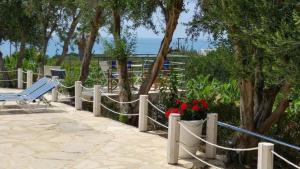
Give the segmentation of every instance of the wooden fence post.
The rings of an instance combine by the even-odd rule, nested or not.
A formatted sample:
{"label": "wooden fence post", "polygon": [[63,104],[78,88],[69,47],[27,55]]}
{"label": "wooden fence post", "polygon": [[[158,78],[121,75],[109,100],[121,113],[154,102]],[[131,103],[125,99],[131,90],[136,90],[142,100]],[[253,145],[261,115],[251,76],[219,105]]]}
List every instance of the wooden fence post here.
{"label": "wooden fence post", "polygon": [[94,85],[94,89],[93,104],[93,112],[94,116],[98,117],[99,116],[101,115],[101,96],[100,85]]}
{"label": "wooden fence post", "polygon": [[[53,89],[52,90],[52,100],[53,102],[57,102],[58,100],[58,86],[57,86]],[[53,76],[52,79],[53,81],[57,81],[58,80],[58,76]]]}
{"label": "wooden fence post", "polygon": [[[217,128],[218,114],[214,113],[211,113],[207,115],[207,132],[206,130],[207,139],[205,139],[209,142],[216,144],[217,142]],[[206,157],[209,158],[216,158],[216,147],[213,146],[209,144],[206,144]]]}
{"label": "wooden fence post", "polygon": [[33,71],[31,70],[27,70],[27,80],[26,78],[27,84],[26,82],[27,86],[25,87],[30,88],[28,87],[32,86],[33,80]]}
{"label": "wooden fence post", "polygon": [[22,68],[18,68],[18,74],[17,72],[18,80],[18,87],[19,89],[23,89],[23,69]]}
{"label": "wooden fence post", "polygon": [[82,108],[82,100],[81,98],[82,94],[82,90],[81,83],[82,85],[81,81],[76,81],[75,84],[75,106],[76,110],[81,110]]}
{"label": "wooden fence post", "polygon": [[108,93],[112,93],[112,70],[110,69],[108,69],[107,74],[108,72],[108,77],[107,75],[108,79],[107,78],[108,81]]}
{"label": "wooden fence post", "polygon": [[176,164],[178,163],[179,147],[180,126],[179,123],[180,119],[180,115],[171,113],[171,114],[169,117],[168,135],[167,146],[167,160],[169,164]]}
{"label": "wooden fence post", "polygon": [[140,131],[142,132],[147,131],[148,123],[148,118],[147,120],[148,112],[148,103],[147,98],[148,100],[148,95],[140,95],[139,106],[139,120],[138,124],[139,130]]}
{"label": "wooden fence post", "polygon": [[258,156],[257,165],[257,169],[273,169],[273,155],[271,151],[274,150],[274,144],[270,143],[263,142],[258,144]]}

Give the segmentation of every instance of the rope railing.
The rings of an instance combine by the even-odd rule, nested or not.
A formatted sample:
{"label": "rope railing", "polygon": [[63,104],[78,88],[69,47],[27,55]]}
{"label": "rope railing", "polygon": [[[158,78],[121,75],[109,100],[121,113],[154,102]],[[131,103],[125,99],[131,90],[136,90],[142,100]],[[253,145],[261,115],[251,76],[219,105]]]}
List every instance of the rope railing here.
{"label": "rope railing", "polygon": [[7,70],[3,71],[0,71],[0,73],[4,73],[17,72],[19,70]]}
{"label": "rope railing", "polygon": [[248,148],[231,148],[218,145],[205,140],[205,139],[202,138],[198,136],[194,133],[191,131],[180,122],[179,121],[179,125],[189,133],[196,138],[210,145],[224,150],[235,151],[239,152],[246,151],[251,151],[258,150],[258,147]]}
{"label": "rope railing", "polygon": [[183,65],[187,64],[186,63],[182,62],[171,61],[172,64]]}
{"label": "rope railing", "polygon": [[55,91],[59,94],[58,95],[63,96],[65,97],[60,99],[74,99],[76,97],[74,96],[66,95],[58,91]]}
{"label": "rope railing", "polygon": [[89,103],[93,103],[93,101],[85,99],[82,97],[80,97],[82,101],[89,102]]}
{"label": "rope railing", "polygon": [[129,104],[134,103],[140,100],[141,99],[138,99],[130,101],[125,102],[116,100],[110,97],[106,94],[104,94],[105,97],[114,102],[121,104]]}
{"label": "rope railing", "polygon": [[148,116],[146,117],[155,123],[167,129],[168,129],[168,126],[165,125],[152,118]]}
{"label": "rope railing", "polygon": [[42,75],[44,74],[41,73],[33,73],[33,75],[39,75],[37,76]]}
{"label": "rope railing", "polygon": [[107,107],[103,104],[101,102],[101,106],[107,110],[111,112],[119,115],[128,116],[137,116],[140,114],[127,114],[118,112],[111,109]]}
{"label": "rope railing", "polygon": [[183,146],[181,145],[183,144],[180,144],[180,148],[190,155],[191,156],[199,161],[204,164],[210,167],[212,167],[218,169],[224,169],[219,167],[218,167],[209,163],[204,160],[202,160],[202,159],[198,157],[194,154],[189,151]]}
{"label": "rope railing", "polygon": [[274,151],[273,150],[271,151],[273,155],[274,155],[280,159],[284,161],[288,164],[298,169],[300,169],[300,166],[297,165],[288,160]]}
{"label": "rope railing", "polygon": [[255,137],[260,138],[264,140],[270,141],[270,142],[278,144],[294,149],[298,151],[300,151],[300,147],[290,144],[277,140],[271,138],[254,132],[249,131],[245,129],[244,129],[231,125],[218,121],[217,124],[222,127],[231,129],[242,133],[250,135]]}
{"label": "rope railing", "polygon": [[74,88],[75,86],[76,85],[68,86],[67,86],[63,84],[59,81],[57,80],[59,82],[59,86],[67,89]]}
{"label": "rope railing", "polygon": [[147,98],[147,102],[153,107],[161,113],[164,114],[166,113],[164,111],[160,109],[155,105],[148,99]]}
{"label": "rope railing", "polygon": [[8,80],[0,80],[0,82],[6,82],[13,81],[17,81],[19,79],[10,79]]}
{"label": "rope railing", "polygon": [[90,88],[86,87],[81,84],[80,85],[81,87],[86,90],[90,91],[94,90],[94,88]]}

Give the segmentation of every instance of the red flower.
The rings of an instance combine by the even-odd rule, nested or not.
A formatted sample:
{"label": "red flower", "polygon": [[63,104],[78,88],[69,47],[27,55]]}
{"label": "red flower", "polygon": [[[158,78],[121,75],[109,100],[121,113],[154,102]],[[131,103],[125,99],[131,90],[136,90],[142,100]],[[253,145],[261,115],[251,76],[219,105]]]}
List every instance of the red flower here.
{"label": "red flower", "polygon": [[197,105],[198,103],[198,101],[196,100],[192,100],[192,105]]}
{"label": "red flower", "polygon": [[200,109],[200,107],[198,105],[194,105],[192,108],[193,111],[199,111]]}
{"label": "red flower", "polygon": [[186,110],[188,106],[187,105],[187,104],[183,102],[181,106],[181,111],[182,111]]}
{"label": "red flower", "polygon": [[170,114],[173,113],[177,114],[181,114],[181,113],[178,108],[169,108],[165,113],[165,117],[168,118],[169,118]]}
{"label": "red flower", "polygon": [[182,101],[178,99],[177,101],[176,99],[176,105],[178,105],[182,103]]}
{"label": "red flower", "polygon": [[201,99],[200,102],[202,104],[203,108],[208,109],[208,103],[205,101],[207,100]]}
{"label": "red flower", "polygon": [[165,113],[165,117],[168,118],[169,118],[171,111],[168,111],[171,109],[168,109]]}

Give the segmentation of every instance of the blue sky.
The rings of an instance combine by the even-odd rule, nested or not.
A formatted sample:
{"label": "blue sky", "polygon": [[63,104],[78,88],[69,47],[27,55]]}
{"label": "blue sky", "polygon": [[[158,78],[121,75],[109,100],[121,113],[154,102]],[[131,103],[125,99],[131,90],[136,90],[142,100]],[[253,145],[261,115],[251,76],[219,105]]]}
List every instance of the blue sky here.
{"label": "blue sky", "polygon": [[[185,3],[185,7],[186,11],[182,13],[181,13],[178,24],[173,37],[175,39],[179,37],[181,38],[183,37],[187,37],[185,30],[186,30],[186,26],[183,24],[187,23],[192,20],[196,5],[195,0],[187,0]],[[139,27],[136,31],[138,39],[139,38],[162,38],[163,36],[163,34],[156,34],[151,30],[149,30],[143,27]],[[158,28],[161,23],[161,19],[163,18],[162,14],[158,11],[154,14],[153,19],[154,17],[154,22]],[[112,35],[108,35],[106,31],[101,31],[101,36],[106,37]],[[207,39],[208,36],[204,34],[198,38],[203,39]]]}
{"label": "blue sky", "polygon": [[[144,40],[142,44],[137,44],[137,51],[135,52],[140,52],[145,53],[143,52],[155,53],[159,49],[160,41],[163,37],[163,33],[156,34],[151,30],[149,30],[143,27],[139,27],[135,32],[138,39],[145,38],[152,38],[148,42]],[[174,33],[173,40],[171,46],[174,46],[176,42],[175,43],[176,38],[183,38],[187,37],[186,32],[186,27],[184,24],[192,20],[195,9],[195,0],[186,0],[185,7],[186,11],[181,13],[177,27]],[[58,38],[54,35],[52,39],[50,40],[49,45],[47,52],[48,55],[52,56],[60,53],[62,48]],[[203,34],[199,37],[200,41],[199,42],[195,42],[194,45],[196,49],[205,48],[209,48],[209,43],[207,42],[208,36],[207,34]],[[160,24],[161,26],[163,16],[158,10],[153,16],[154,22],[159,29]],[[9,54],[9,43],[5,43],[0,45],[0,49],[5,56]],[[94,49],[95,53],[103,53],[103,45],[99,44],[95,44]],[[112,36],[104,29],[100,29],[100,36],[104,38]],[[70,52],[76,52],[77,52],[76,45],[74,51],[70,48]],[[12,54],[14,51],[14,47],[12,47]],[[157,38],[157,40],[153,40],[153,38]],[[150,45],[152,49],[146,49],[150,47]]]}

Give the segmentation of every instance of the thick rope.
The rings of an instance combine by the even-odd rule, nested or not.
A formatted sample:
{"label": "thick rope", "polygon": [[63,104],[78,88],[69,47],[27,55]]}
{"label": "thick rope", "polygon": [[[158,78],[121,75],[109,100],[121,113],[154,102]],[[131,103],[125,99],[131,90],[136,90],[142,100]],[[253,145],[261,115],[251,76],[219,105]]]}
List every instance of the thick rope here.
{"label": "thick rope", "polygon": [[138,101],[140,100],[138,99],[126,102],[122,102],[114,99],[108,96],[109,95],[103,95],[106,97],[110,100],[117,103],[122,104],[129,104],[134,103]]}
{"label": "thick rope", "polygon": [[84,86],[81,84],[80,85],[81,87],[86,90],[90,90],[90,91],[95,89],[93,88],[88,88]]}
{"label": "thick rope", "polygon": [[291,162],[277,153],[276,152],[272,150],[271,153],[272,151],[272,155],[273,154],[277,157],[284,161],[288,164],[298,169],[300,169],[300,166],[297,165]]}
{"label": "thick rope", "polygon": [[101,103],[101,106],[105,108],[106,109],[111,112],[119,115],[130,116],[137,116],[140,114],[126,114],[117,112],[107,107]]}
{"label": "thick rope", "polygon": [[0,80],[0,82],[4,82],[13,81],[17,81],[19,79],[12,79],[10,80]]}
{"label": "thick rope", "polygon": [[59,92],[59,91],[55,91],[61,96],[63,96],[65,97],[60,99],[72,99],[76,97],[74,96],[66,95],[62,93]]}
{"label": "thick rope", "polygon": [[[104,89],[105,90],[105,88],[103,88],[101,85],[99,90],[100,93],[105,93]],[[102,88],[102,89],[101,89]],[[102,90],[103,89],[103,90]]]}
{"label": "thick rope", "polygon": [[239,151],[237,152],[246,151],[251,151],[258,150],[258,147],[251,148],[239,149],[232,148],[221,146],[218,145],[207,141],[204,139],[198,136],[194,133],[188,129],[180,122],[179,121],[180,126],[193,136],[198,139],[201,140],[201,141],[211,145],[218,148],[231,151]]}
{"label": "thick rope", "polygon": [[180,146],[180,148],[196,159],[203,163],[204,163],[204,164],[217,169],[224,169],[219,167],[218,167],[211,164],[203,160],[195,155],[189,151],[183,146]]}
{"label": "thick rope", "polygon": [[17,72],[19,70],[8,70],[6,71],[0,71],[0,73],[6,73],[13,72]]}
{"label": "thick rope", "polygon": [[82,98],[84,97],[80,97],[82,101],[93,103],[94,102],[89,100]]}
{"label": "thick rope", "polygon": [[147,98],[148,103],[156,109],[163,114],[165,114],[165,112],[164,111],[160,109],[156,106],[149,100]]}
{"label": "thick rope", "polygon": [[183,62],[179,62],[171,61],[171,64],[176,65],[185,65],[185,63]]}
{"label": "thick rope", "polygon": [[64,88],[71,89],[69,88],[74,88],[76,86],[74,85],[70,86],[66,86],[64,85],[60,82],[59,81],[59,86]]}
{"label": "thick rope", "polygon": [[146,117],[148,118],[152,121],[161,126],[167,129],[168,129],[168,126],[167,126],[163,124],[148,116]]}

